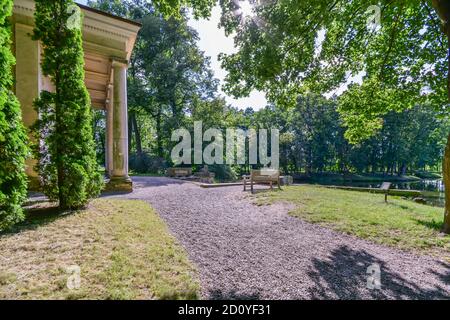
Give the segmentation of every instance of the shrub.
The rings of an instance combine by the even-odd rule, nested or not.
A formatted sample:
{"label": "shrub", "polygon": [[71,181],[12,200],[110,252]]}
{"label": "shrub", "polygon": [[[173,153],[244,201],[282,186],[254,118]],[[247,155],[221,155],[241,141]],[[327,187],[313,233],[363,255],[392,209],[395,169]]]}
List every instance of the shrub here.
{"label": "shrub", "polygon": [[44,192],[52,200],[59,200],[60,209],[77,209],[86,205],[90,198],[96,197],[100,193],[103,183],[103,178],[99,172],[96,161],[95,146],[92,131],[92,114],[89,95],[84,83],[84,57],[82,45],[81,19],[73,19],[82,14],[72,0],[36,0],[35,23],[33,38],[42,42],[43,50],[43,57],[41,66],[45,76],[49,76],[55,88],[54,92],[42,92],[40,97],[34,104],[41,117],[34,126],[38,142],[43,140],[44,144],[35,148],[36,156],[39,160],[37,169],[40,174]]}
{"label": "shrub", "polygon": [[218,164],[214,164],[212,165],[208,165],[208,170],[211,172],[215,173],[215,178],[221,181],[232,181],[237,180],[238,176],[236,172],[232,166],[224,164],[220,165]]}
{"label": "shrub", "polygon": [[130,155],[129,162],[130,169],[138,173],[158,173],[162,171],[167,168],[167,162],[163,158],[154,156],[146,152],[140,153],[133,153]]}
{"label": "shrub", "polygon": [[15,61],[10,49],[11,47],[11,36],[8,17],[11,15],[13,0],[0,0],[0,100],[0,230],[3,230],[24,219],[24,215],[21,205],[26,198],[27,188],[25,169],[25,159],[28,153],[26,132],[22,122],[20,106],[18,101],[11,91],[13,77],[11,70]]}

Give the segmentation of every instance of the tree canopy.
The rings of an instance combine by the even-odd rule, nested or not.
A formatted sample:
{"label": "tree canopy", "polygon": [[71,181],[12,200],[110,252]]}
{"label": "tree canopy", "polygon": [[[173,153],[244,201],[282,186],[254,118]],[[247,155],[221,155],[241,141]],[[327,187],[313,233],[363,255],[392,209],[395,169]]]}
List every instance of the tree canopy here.
{"label": "tree canopy", "polygon": [[149,9],[152,11],[157,11],[167,18],[172,17],[180,17],[180,12],[186,7],[191,8],[195,17],[209,17],[212,8],[216,2],[216,0],[139,0],[127,0],[123,1],[119,0],[88,0],[88,5],[94,7],[95,7],[107,12],[113,13],[119,16],[137,19],[137,15],[141,15]]}
{"label": "tree canopy", "polygon": [[[348,137],[357,140],[358,134],[367,134],[367,127],[379,130],[379,116],[393,110],[399,111],[412,107],[416,102],[433,99],[435,107],[441,112],[447,96],[446,83],[448,39],[441,29],[441,22],[430,1],[383,1],[379,3],[380,16],[379,25],[370,24],[371,18],[376,22],[376,11],[371,1],[364,0],[350,1],[295,1],[291,0],[269,1],[257,1],[254,7],[254,16],[244,18],[238,9],[239,3],[231,0],[222,0],[221,4],[224,11],[222,25],[228,34],[235,33],[235,43],[239,49],[237,53],[221,56],[223,65],[229,71],[226,88],[228,92],[238,96],[247,95],[252,88],[267,92],[272,101],[286,105],[294,105],[296,97],[301,92],[309,91],[324,94],[340,88],[352,76],[364,74],[362,85],[352,85],[348,93],[353,104],[342,98],[341,112],[349,129]],[[358,122],[365,122],[364,130],[359,130]],[[373,135],[376,130],[370,130]]]}

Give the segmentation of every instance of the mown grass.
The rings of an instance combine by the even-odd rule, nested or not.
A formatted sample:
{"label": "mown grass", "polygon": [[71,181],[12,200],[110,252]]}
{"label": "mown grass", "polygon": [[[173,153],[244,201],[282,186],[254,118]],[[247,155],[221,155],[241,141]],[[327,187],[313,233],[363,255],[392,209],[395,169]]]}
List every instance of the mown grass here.
{"label": "mown grass", "polygon": [[[0,236],[0,299],[195,299],[199,297],[199,285],[194,267],[190,263],[185,252],[174,237],[170,235],[164,223],[149,205],[142,201],[128,200],[97,199],[85,210],[61,216],[55,209],[36,209],[32,211],[26,223],[20,226],[13,231]],[[70,275],[66,269],[74,264],[80,267],[80,288],[70,290],[67,286],[67,281]]]}
{"label": "mown grass", "polygon": [[378,243],[398,248],[416,251],[424,253],[443,256],[450,260],[450,236],[441,234],[440,229],[443,222],[443,209],[419,204],[406,200],[390,196],[387,204],[384,200],[384,195],[332,189],[316,186],[305,185],[286,187],[281,191],[260,193],[256,195],[256,202],[261,205],[278,201],[283,201],[295,204],[295,209],[290,212],[291,215],[313,223],[318,223],[342,232]]}

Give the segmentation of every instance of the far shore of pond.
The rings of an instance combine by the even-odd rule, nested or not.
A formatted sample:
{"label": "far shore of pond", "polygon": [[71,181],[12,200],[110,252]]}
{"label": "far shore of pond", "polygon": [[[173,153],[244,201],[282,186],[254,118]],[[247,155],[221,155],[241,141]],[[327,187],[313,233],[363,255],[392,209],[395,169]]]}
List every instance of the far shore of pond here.
{"label": "far shore of pond", "polygon": [[418,172],[413,174],[403,175],[399,175],[395,174],[393,175],[380,173],[368,174],[349,174],[331,173],[325,172],[323,173],[317,173],[307,174],[303,173],[297,174],[293,174],[294,180],[300,182],[314,182],[322,184],[326,184],[334,182],[382,182],[386,181],[391,182],[410,182],[419,181],[424,179],[428,179],[432,180],[437,179],[441,179],[442,177],[440,173],[430,172]]}

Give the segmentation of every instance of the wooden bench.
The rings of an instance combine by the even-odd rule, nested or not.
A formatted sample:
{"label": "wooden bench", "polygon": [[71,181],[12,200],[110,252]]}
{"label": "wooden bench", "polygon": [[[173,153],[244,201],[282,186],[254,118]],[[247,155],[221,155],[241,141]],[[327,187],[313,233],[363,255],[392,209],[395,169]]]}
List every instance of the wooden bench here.
{"label": "wooden bench", "polygon": [[273,189],[273,185],[275,182],[280,190],[281,188],[280,174],[279,170],[269,169],[263,169],[261,170],[251,170],[250,175],[244,175],[243,178],[244,191],[246,191],[246,187],[248,182],[250,183],[251,191],[253,194],[253,185],[257,183],[266,183],[270,184],[270,188]]}
{"label": "wooden bench", "polygon": [[187,177],[192,175],[192,168],[181,168],[183,167],[177,168],[173,168],[173,167],[167,169],[167,176],[172,177]]}
{"label": "wooden bench", "polygon": [[389,190],[392,184],[391,182],[383,182],[381,186],[380,185],[380,189],[384,191],[385,197],[385,202],[387,202],[387,198],[388,196]]}

